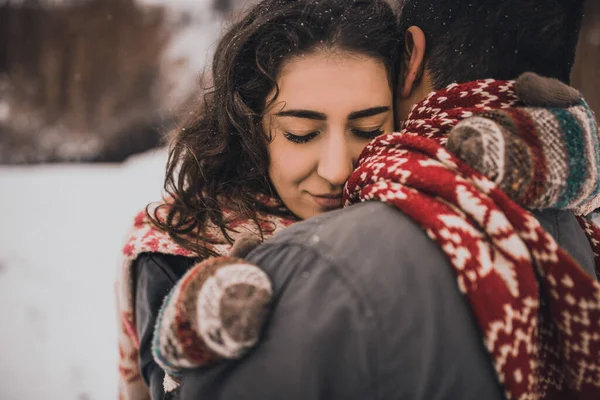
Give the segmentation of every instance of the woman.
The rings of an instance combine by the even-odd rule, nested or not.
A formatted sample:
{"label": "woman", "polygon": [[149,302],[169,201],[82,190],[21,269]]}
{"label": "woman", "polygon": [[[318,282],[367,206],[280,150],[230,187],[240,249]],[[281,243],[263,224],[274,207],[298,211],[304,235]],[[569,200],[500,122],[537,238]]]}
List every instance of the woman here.
{"label": "woman", "polygon": [[219,43],[212,63],[213,87],[205,96],[199,114],[178,131],[172,144],[166,179],[167,202],[137,217],[132,238],[124,250],[126,258],[118,286],[120,315],[123,326],[120,342],[121,395],[126,398],[147,397],[147,384],[153,398],[162,398],[164,373],[152,360],[151,345],[152,332],[163,298],[186,271],[200,260],[225,253],[241,232],[251,232],[263,237],[286,225],[342,206],[342,189],[359,155],[368,142],[379,135],[393,131],[393,92],[399,35],[394,13],[384,0],[353,1],[339,0],[265,0],[254,6],[242,20],[231,27]]}
{"label": "woman", "polygon": [[[167,190],[171,197],[147,216],[144,212],[137,218],[133,235],[124,251],[126,256],[119,295],[122,323],[127,334],[121,340],[121,373],[129,393],[146,390],[141,374],[157,399],[164,395],[162,387],[164,372],[154,361],[150,349],[153,329],[162,300],[181,276],[200,260],[226,253],[235,240],[247,232],[264,237],[293,222],[341,207],[342,189],[365,145],[376,136],[393,130],[392,99],[399,36],[392,10],[382,1],[284,1],[266,0],[255,6],[243,20],[231,28],[218,46],[213,63],[214,89],[206,97],[200,115],[180,130],[174,140],[167,172]],[[131,296],[133,285],[135,296],[135,309]],[[139,349],[141,368],[136,364]]]}

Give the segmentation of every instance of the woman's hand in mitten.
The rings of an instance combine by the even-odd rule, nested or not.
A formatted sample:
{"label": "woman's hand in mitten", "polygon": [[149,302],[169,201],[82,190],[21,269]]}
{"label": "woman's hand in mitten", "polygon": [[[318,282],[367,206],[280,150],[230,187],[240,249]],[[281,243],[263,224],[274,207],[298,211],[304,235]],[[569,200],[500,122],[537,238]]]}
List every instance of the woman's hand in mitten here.
{"label": "woman's hand in mitten", "polygon": [[228,256],[211,258],[197,264],[184,275],[166,298],[160,312],[154,336],[153,351],[155,360],[170,376],[176,379],[183,368],[193,368],[210,364],[219,360],[239,358],[258,341],[268,314],[272,292],[270,280],[260,268],[241,259],[258,245],[259,241],[251,236],[244,236],[236,241]]}

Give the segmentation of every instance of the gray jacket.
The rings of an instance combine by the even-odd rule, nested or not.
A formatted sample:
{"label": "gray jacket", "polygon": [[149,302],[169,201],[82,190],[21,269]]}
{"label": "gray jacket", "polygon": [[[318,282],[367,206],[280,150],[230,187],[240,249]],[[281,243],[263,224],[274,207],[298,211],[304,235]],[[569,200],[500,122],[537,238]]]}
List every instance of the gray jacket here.
{"label": "gray jacket", "polygon": [[[267,271],[273,283],[275,296],[274,310],[259,345],[243,359],[187,372],[183,379],[180,394],[182,399],[338,400],[397,399],[483,399],[492,400],[504,398],[476,325],[465,299],[458,290],[453,271],[441,250],[405,215],[382,203],[366,203],[330,213],[294,225],[254,250],[247,259]],[[593,254],[584,233],[570,212],[549,211],[536,215],[543,225],[589,274],[594,274]]]}

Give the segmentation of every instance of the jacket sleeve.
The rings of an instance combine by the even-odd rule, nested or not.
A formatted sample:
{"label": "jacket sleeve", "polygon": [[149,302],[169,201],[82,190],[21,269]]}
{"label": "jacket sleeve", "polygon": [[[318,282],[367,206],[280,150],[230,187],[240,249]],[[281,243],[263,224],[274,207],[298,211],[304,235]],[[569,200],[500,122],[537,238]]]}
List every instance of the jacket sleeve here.
{"label": "jacket sleeve", "polygon": [[153,400],[173,398],[164,394],[163,386],[164,372],[155,362],[152,355],[152,338],[158,314],[164,298],[179,279],[193,264],[195,260],[184,257],[147,253],[139,256],[133,266],[134,277],[136,283],[135,297],[136,327],[140,343],[140,350],[139,354],[140,360],[141,375],[150,389]]}
{"label": "jacket sleeve", "polygon": [[[374,327],[373,321],[365,313],[361,302],[337,275],[334,267],[315,252],[302,246],[287,246],[280,251],[268,252],[269,261],[281,266],[294,264],[293,268],[282,268],[275,280],[279,292],[274,299],[276,307],[270,319],[261,344],[240,360],[227,360],[212,366],[191,370],[184,370],[181,382],[181,399],[248,400],[302,399],[323,400],[365,400],[372,399],[374,348],[357,331],[372,331]],[[266,261],[261,257],[252,261]]]}
{"label": "jacket sleeve", "polygon": [[242,400],[310,400],[431,399],[498,400],[504,398],[476,325],[445,256],[418,226],[397,210],[382,203],[371,202],[328,213],[293,225],[258,247],[247,256],[247,261],[259,266],[270,277],[273,287],[273,302],[271,314],[258,345],[241,359],[223,361],[217,365],[185,371],[181,381],[181,399]]}

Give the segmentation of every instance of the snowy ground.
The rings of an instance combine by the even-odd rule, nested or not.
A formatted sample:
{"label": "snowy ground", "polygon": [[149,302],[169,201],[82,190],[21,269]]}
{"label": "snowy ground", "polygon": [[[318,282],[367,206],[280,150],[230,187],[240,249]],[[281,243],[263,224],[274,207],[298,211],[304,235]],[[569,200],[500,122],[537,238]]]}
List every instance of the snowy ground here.
{"label": "snowy ground", "polygon": [[0,318],[0,400],[116,399],[116,319],[113,294],[113,286],[119,250],[133,215],[147,203],[160,198],[167,151],[157,150],[135,157],[121,165],[66,165],[27,167],[0,167]]}

